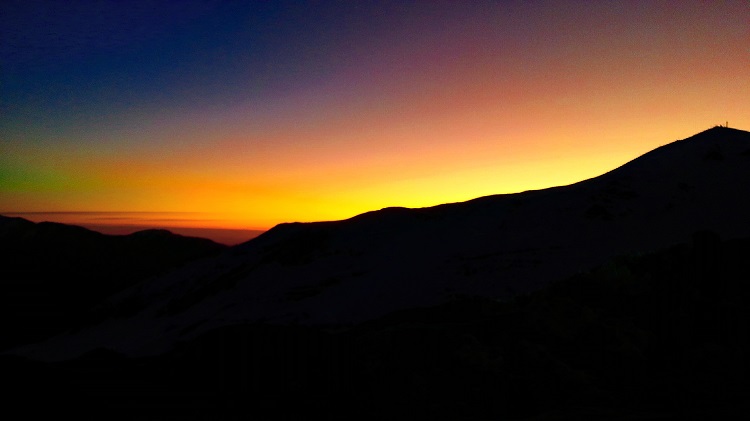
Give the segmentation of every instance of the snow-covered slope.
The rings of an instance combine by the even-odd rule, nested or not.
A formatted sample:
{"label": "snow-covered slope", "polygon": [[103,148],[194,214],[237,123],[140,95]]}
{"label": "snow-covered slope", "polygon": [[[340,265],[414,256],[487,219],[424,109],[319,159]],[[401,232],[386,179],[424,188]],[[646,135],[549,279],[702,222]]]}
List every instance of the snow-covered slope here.
{"label": "snow-covered slope", "polygon": [[489,196],[466,202],[421,209],[390,208],[363,214],[345,221],[279,225],[256,239],[232,248],[216,258],[200,261],[117,295],[102,305],[93,326],[19,352],[41,359],[66,359],[98,347],[107,347],[131,355],[160,353],[175,344],[218,326],[254,321],[290,324],[344,325],[371,319],[396,310],[438,303],[457,295],[478,295],[503,298],[537,289],[545,284],[589,268],[617,254],[645,252],[688,240],[695,231],[712,230],[726,238],[750,235],[750,132],[718,127],[655,150],[605,175],[573,185],[508,195]]}

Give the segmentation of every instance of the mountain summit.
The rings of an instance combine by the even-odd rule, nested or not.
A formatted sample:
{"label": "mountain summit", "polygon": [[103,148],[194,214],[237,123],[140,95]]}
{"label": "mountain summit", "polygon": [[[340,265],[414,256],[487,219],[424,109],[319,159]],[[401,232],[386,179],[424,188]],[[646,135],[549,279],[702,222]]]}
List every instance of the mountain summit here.
{"label": "mountain summit", "polygon": [[660,147],[602,176],[566,186],[513,194],[489,196],[465,202],[418,209],[389,208],[334,222],[281,224],[255,239],[227,250],[222,255],[190,264],[114,296],[99,307],[95,325],[37,347],[21,350],[25,355],[45,359],[64,359],[101,347],[136,356],[160,353],[172,348],[175,343],[223,326],[255,322],[310,325],[345,326],[373,319],[398,310],[443,303],[457,296],[476,296],[505,299],[534,290],[600,264],[617,255],[644,253],[686,241],[697,231],[711,231],[726,238],[750,235],[750,195],[750,132],[718,127]]}

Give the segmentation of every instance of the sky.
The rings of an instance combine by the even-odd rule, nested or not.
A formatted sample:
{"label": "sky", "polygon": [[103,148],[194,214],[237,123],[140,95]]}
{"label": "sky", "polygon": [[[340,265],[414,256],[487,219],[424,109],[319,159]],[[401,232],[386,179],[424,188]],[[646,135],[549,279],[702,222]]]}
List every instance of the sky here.
{"label": "sky", "polygon": [[0,214],[86,225],[264,230],[282,222],[336,220],[388,206],[423,207],[489,195],[564,185],[600,175],[656,147],[727,122],[732,127],[750,130],[750,1],[313,1],[66,1],[4,0],[0,6]]}

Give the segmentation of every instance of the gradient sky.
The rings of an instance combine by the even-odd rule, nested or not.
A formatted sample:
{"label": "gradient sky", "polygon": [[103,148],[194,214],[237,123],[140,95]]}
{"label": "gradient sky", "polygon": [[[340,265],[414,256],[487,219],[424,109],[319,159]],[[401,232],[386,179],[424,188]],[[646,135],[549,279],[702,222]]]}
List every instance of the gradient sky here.
{"label": "gradient sky", "polygon": [[490,195],[568,184],[604,173],[656,147],[728,121],[730,126],[750,130],[750,3],[746,1],[517,1],[380,1],[304,2],[144,1],[2,1],[0,13],[0,213],[24,213],[72,223],[88,214],[120,224],[266,229],[280,222],[341,219],[386,206],[420,207]]}

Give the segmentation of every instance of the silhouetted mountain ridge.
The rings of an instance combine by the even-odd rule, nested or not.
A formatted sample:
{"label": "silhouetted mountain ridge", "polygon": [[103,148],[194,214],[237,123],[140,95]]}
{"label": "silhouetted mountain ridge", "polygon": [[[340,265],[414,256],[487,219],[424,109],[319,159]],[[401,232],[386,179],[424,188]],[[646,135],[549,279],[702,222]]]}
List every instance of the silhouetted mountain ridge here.
{"label": "silhouetted mountain ridge", "polygon": [[227,247],[204,239],[184,237],[162,230],[149,230],[123,236],[110,236],[76,226],[49,222],[34,223],[22,218],[0,216],[0,302],[2,326],[4,332],[0,348],[20,343],[39,340],[70,326],[72,322],[84,317],[88,309],[109,295],[192,260],[216,254]]}
{"label": "silhouetted mountain ridge", "polygon": [[127,289],[99,307],[97,325],[28,353],[39,357],[68,358],[89,350],[97,344],[131,355],[159,354],[172,348],[174,344],[219,327],[240,323],[261,322],[326,326],[350,326],[403,309],[435,305],[458,296],[477,296],[506,299],[542,288],[547,284],[601,264],[616,255],[657,250],[685,241],[696,231],[709,230],[725,238],[750,236],[750,197],[746,194],[750,181],[750,166],[745,152],[750,149],[750,133],[729,128],[715,128],[659,148],[601,176],[567,186],[507,195],[488,196],[469,201],[419,209],[389,208],[334,222],[281,224],[253,240],[229,249],[226,253],[180,268],[137,288]]}

